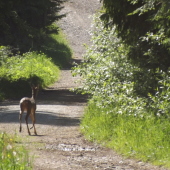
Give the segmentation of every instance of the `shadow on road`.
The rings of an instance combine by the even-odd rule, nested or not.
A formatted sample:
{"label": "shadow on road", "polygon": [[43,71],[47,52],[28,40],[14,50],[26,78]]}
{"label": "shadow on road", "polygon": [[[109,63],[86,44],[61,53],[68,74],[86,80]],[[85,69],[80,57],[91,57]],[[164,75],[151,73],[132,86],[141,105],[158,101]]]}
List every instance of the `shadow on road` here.
{"label": "shadow on road", "polygon": [[46,104],[50,104],[54,103],[62,105],[79,105],[81,103],[86,103],[88,98],[88,96],[87,95],[77,94],[76,92],[72,92],[66,89],[59,89],[57,90],[49,89],[47,90],[42,90],[42,91],[39,95],[38,100],[37,98],[37,103]]}
{"label": "shadow on road", "polygon": [[[50,125],[61,126],[78,126],[80,122],[80,118],[78,117],[65,117],[64,114],[59,114],[51,112],[37,111],[36,114],[36,124]],[[19,112],[10,110],[3,110],[3,112],[0,111],[0,123],[18,123],[19,125]],[[25,111],[22,117],[22,123],[25,123],[25,118],[26,114]],[[31,124],[31,120],[29,116],[28,122]]]}
{"label": "shadow on road", "polygon": [[[40,91],[36,100],[37,105],[36,118],[36,124],[42,125],[63,126],[77,126],[80,124],[80,120],[79,115],[81,109],[83,111],[82,106],[86,105],[88,99],[88,95],[82,95],[75,92],[70,91],[67,86],[71,85],[67,83],[69,76],[67,76],[67,71],[66,73],[66,77],[61,77],[61,79],[64,79],[64,83],[60,85],[56,87],[51,87],[44,89]],[[19,126],[19,109],[20,111],[19,103],[20,99],[17,100],[8,101],[4,102],[0,102],[0,123],[4,123],[8,124],[13,123],[18,123]],[[62,70],[69,70],[72,66],[71,62],[75,61],[75,62],[80,64],[81,60],[72,60],[69,65],[65,68]],[[26,114],[25,111],[22,117],[22,123],[26,124],[25,123],[25,118]],[[30,117],[29,116],[29,121],[28,119],[29,124],[32,124]]]}

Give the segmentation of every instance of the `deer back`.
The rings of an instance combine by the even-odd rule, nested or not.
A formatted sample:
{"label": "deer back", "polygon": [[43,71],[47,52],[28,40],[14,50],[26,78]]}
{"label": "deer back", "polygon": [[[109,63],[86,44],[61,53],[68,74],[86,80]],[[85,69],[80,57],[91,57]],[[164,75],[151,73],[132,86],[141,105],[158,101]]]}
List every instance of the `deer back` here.
{"label": "deer back", "polygon": [[31,111],[31,112],[36,110],[36,103],[34,99],[33,98],[29,98],[25,97],[21,99],[20,102],[20,107],[22,111]]}

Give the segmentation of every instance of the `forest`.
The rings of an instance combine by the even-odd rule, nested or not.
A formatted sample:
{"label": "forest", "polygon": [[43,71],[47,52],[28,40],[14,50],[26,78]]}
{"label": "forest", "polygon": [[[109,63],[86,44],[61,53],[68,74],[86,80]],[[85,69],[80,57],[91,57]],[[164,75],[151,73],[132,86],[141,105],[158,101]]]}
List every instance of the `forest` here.
{"label": "forest", "polygon": [[93,28],[91,32],[92,38],[92,46],[87,46],[86,54],[84,56],[84,64],[74,67],[73,72],[73,76],[81,75],[82,79],[80,80],[83,84],[82,89],[74,89],[84,94],[86,93],[90,95],[87,108],[85,110],[85,114],[81,123],[81,131],[90,141],[95,141],[113,149],[127,157],[134,157],[142,161],[151,162],[156,165],[170,166],[170,149],[169,151],[170,144],[169,140],[170,130],[170,68],[169,70],[170,62],[169,58],[170,54],[170,9],[170,4],[168,0],[121,0],[117,1],[107,0],[102,0],[103,6],[102,10],[97,14],[93,16]]}

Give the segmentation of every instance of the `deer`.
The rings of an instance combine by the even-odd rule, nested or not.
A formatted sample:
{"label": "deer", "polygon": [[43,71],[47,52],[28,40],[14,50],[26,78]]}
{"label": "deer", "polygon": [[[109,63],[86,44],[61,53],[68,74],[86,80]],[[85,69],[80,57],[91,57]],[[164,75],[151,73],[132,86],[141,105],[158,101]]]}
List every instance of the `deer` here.
{"label": "deer", "polygon": [[27,126],[28,134],[31,135],[30,131],[28,125],[28,118],[30,115],[32,122],[33,126],[30,128],[31,130],[34,126],[34,134],[37,135],[36,129],[35,128],[35,124],[36,120],[35,118],[36,104],[35,99],[38,93],[39,87],[39,85],[36,86],[36,88],[33,84],[31,85],[32,91],[32,96],[31,98],[25,97],[21,99],[19,105],[20,103],[20,115],[19,113],[20,127],[19,132],[23,131],[22,130],[22,124],[21,126],[22,120],[22,115],[24,112],[25,110],[27,113],[25,119],[26,124]]}

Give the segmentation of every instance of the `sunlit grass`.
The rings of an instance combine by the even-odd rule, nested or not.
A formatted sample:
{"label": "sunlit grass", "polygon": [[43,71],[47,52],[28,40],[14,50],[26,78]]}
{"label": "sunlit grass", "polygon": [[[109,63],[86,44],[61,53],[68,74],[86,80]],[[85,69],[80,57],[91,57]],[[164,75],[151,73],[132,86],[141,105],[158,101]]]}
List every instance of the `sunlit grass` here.
{"label": "sunlit grass", "polygon": [[[94,103],[89,105],[82,120],[81,127],[82,132],[89,140],[93,141],[97,141],[102,144],[113,149],[122,154],[126,157],[132,157],[147,162],[151,162],[156,165],[161,165],[165,166],[170,167],[170,139],[169,141],[170,133],[170,126],[169,119],[161,117],[149,116],[144,116],[140,117],[140,116],[118,114],[110,111],[115,109],[111,107],[100,109]],[[150,115],[144,113],[142,115]]]}
{"label": "sunlit grass", "polygon": [[17,139],[17,136],[16,135],[12,136],[10,136],[5,133],[1,133],[0,136],[0,169],[5,170],[26,170],[30,170],[34,167],[32,167],[33,158],[29,158],[27,150],[22,146],[18,146],[16,143]]}

